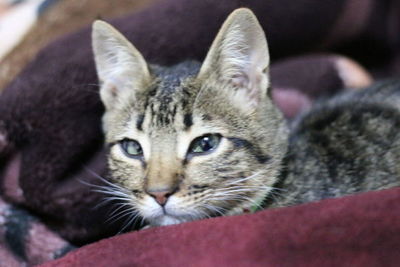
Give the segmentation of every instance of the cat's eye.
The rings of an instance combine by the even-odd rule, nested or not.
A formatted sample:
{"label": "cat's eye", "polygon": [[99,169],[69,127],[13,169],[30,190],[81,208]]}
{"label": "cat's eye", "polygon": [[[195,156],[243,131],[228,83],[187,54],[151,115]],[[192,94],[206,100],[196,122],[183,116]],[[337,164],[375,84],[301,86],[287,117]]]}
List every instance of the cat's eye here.
{"label": "cat's eye", "polygon": [[139,157],[143,156],[143,152],[141,147],[139,143],[137,141],[129,139],[125,139],[120,142],[120,145],[122,149],[128,157],[138,158]]}
{"label": "cat's eye", "polygon": [[221,138],[221,135],[217,134],[207,134],[193,140],[189,148],[188,154],[200,154],[209,152],[213,151],[217,147],[220,142]]}

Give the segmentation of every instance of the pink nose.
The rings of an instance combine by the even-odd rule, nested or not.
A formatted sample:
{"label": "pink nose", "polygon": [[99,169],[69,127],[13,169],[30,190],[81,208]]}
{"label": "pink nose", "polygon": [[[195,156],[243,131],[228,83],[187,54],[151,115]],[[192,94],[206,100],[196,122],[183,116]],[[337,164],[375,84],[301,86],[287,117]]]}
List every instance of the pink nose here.
{"label": "pink nose", "polygon": [[162,206],[164,206],[168,199],[172,194],[170,191],[160,191],[158,192],[149,192],[148,194],[153,197],[156,201],[158,203]]}

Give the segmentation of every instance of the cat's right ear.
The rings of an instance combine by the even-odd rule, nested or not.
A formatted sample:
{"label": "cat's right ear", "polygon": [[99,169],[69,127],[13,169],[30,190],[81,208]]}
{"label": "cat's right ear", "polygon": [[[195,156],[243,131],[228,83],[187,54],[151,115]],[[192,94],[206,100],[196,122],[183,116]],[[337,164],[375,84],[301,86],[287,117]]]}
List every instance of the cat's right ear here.
{"label": "cat's right ear", "polygon": [[263,99],[267,96],[267,92],[270,83],[268,71],[270,58],[266,38],[263,29],[252,11],[246,8],[239,8],[231,13],[222,26],[211,46],[209,51],[203,63],[198,75],[199,79],[212,80],[216,82],[222,81],[230,86],[227,87],[232,103],[247,111],[252,112],[260,103],[264,103]]}
{"label": "cat's right ear", "polygon": [[107,109],[111,109],[119,99],[124,99],[127,95],[132,94],[132,90],[137,90],[150,80],[150,75],[148,67],[143,57],[137,49],[119,32],[109,24],[103,21],[98,20],[93,23],[92,32],[92,44],[97,72],[101,85],[100,94],[102,101]]}

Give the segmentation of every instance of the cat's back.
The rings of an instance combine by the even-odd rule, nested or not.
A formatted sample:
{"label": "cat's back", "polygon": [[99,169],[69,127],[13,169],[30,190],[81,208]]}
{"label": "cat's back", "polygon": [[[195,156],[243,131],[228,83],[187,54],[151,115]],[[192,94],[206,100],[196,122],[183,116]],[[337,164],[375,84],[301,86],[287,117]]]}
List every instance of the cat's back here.
{"label": "cat's back", "polygon": [[282,187],[287,191],[281,205],[289,205],[366,191],[388,188],[400,185],[400,80],[392,80],[379,83],[362,91],[345,94],[337,97],[329,101],[317,104],[311,111],[304,115],[294,124],[290,138],[289,151],[285,164],[286,170],[282,177]]}

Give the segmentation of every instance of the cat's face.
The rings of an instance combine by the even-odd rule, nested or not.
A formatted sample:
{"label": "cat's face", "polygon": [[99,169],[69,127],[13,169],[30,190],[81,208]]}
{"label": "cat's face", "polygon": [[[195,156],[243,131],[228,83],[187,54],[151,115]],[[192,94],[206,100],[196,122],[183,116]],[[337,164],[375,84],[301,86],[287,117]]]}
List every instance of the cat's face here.
{"label": "cat's face", "polygon": [[107,142],[110,146],[109,165],[112,180],[123,189],[115,193],[128,201],[133,209],[152,225],[164,225],[221,215],[238,214],[250,209],[261,202],[276,181],[282,158],[286,152],[287,136],[285,124],[281,114],[272,103],[267,93],[269,85],[268,72],[269,57],[264,34],[253,14],[248,9],[241,9],[234,12],[224,24],[202,65],[191,62],[185,62],[173,67],[165,68],[148,66],[138,51],[117,31],[103,22],[95,22],[93,33],[93,44],[98,75],[102,83],[101,98],[107,109],[103,119]]}

